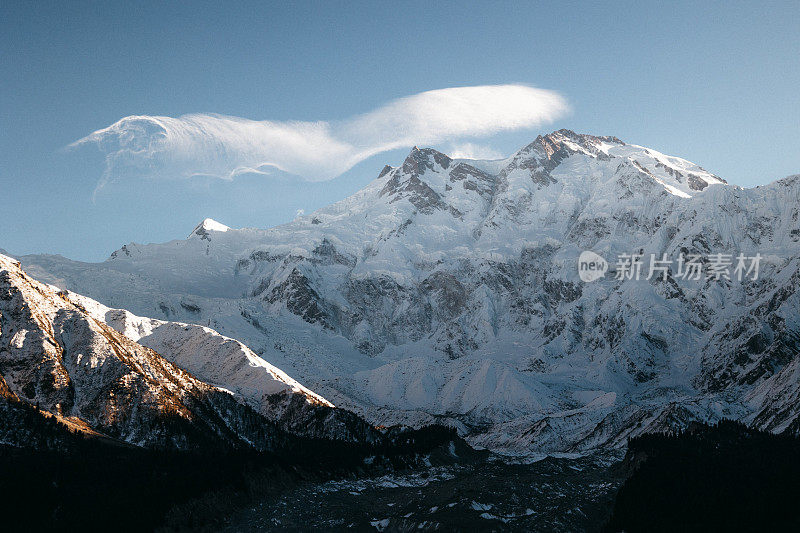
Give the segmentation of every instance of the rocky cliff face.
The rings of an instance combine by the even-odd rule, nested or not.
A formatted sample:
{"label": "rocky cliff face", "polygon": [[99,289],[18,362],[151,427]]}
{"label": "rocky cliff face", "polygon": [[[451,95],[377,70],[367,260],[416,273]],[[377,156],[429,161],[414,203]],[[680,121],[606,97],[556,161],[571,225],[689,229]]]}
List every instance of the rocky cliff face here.
{"label": "rocky cliff face", "polygon": [[282,433],[251,410],[240,405],[228,393],[201,381],[149,349],[135,343],[103,323],[90,317],[55,288],[33,281],[10,259],[0,255],[0,368],[6,397],[36,405],[39,410],[73,423],[77,427],[142,446],[191,448],[201,444],[270,449]]}
{"label": "rocky cliff face", "polygon": [[[139,318],[126,311],[106,308],[93,300],[37,282],[24,273],[17,262],[0,255],[0,396],[6,400],[2,410],[9,424],[27,412],[14,406],[31,405],[43,416],[59,420],[75,430],[89,434],[108,437],[147,447],[189,448],[213,446],[267,450],[285,442],[288,434],[371,443],[381,438],[379,432],[353,414],[339,409],[251,352],[247,347],[208,328]],[[3,442],[17,443],[26,430],[21,427],[1,435]]]}
{"label": "rocky cliff face", "polygon": [[[798,405],[788,401],[798,360],[800,236],[800,177],[791,177],[752,190],[732,186],[693,163],[609,137],[598,137],[562,130],[537,139],[504,161],[455,160],[432,149],[414,149],[399,168],[386,167],[375,181],[348,199],[271,230],[235,230],[209,223],[203,234],[161,245],[129,245],[98,266],[47,256],[22,258],[35,276],[137,314],[209,326],[248,345],[260,356],[289,371],[335,403],[355,409],[376,423],[448,421],[480,445],[513,451],[579,450],[618,444],[643,431],[682,426],[694,419],[740,418],[774,431],[797,427]],[[577,258],[589,249],[609,262],[608,274],[593,283],[582,282],[577,272]],[[734,270],[736,256],[760,256],[759,277],[736,278]],[[641,279],[627,279],[619,257],[638,253],[645,259]],[[683,275],[677,258],[696,257],[704,271],[697,280]],[[716,253],[732,259],[726,276],[706,276]],[[647,279],[650,256],[671,258],[670,267]]]}

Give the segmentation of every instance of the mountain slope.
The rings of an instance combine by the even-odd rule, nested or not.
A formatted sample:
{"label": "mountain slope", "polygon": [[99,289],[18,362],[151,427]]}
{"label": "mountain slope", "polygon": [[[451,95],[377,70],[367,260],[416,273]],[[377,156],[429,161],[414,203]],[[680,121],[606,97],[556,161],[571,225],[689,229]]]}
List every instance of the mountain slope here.
{"label": "mountain slope", "polygon": [[[79,263],[52,256],[30,256],[22,259],[35,276],[137,314],[209,326],[250,346],[260,356],[285,369],[340,406],[355,409],[375,423],[425,424],[439,419],[452,424],[478,444],[510,451],[565,451],[624,444],[628,437],[647,431],[683,427],[692,420],[742,419],[774,431],[797,427],[798,404],[787,401],[798,359],[798,267],[800,263],[800,176],[749,190],[732,186],[693,163],[610,137],[598,137],[562,130],[542,137],[501,161],[456,160],[431,149],[414,149],[398,168],[386,167],[374,181],[350,198],[270,230],[236,230],[205,221],[185,240],[156,245],[127,245],[102,264]],[[618,256],[637,253],[647,257],[699,255],[707,268],[712,254],[761,256],[759,279],[684,279],[673,262],[665,275],[646,279],[616,279]],[[583,250],[592,250],[611,263],[610,272],[598,282],[582,283],[575,266]]]}
{"label": "mountain slope", "polygon": [[339,409],[258,357],[245,346],[208,328],[143,319],[122,310],[111,310],[87,298],[36,282],[24,273],[17,262],[0,255],[0,396],[4,399],[2,411],[8,430],[0,434],[3,443],[23,445],[29,428],[15,422],[28,416],[22,404],[33,405],[40,416],[52,418],[79,432],[100,437],[106,436],[146,447],[189,448],[204,446],[269,449],[286,440],[286,431],[295,435],[375,443],[381,438],[378,432],[353,414]]}
{"label": "mountain slope", "polygon": [[131,340],[152,349],[206,382],[215,384],[245,398],[251,406],[266,415],[270,414],[270,405],[276,402],[275,396],[301,395],[309,404],[333,407],[331,403],[257,356],[241,342],[225,337],[206,327],[139,317],[123,309],[111,309],[91,299],[66,291],[64,297],[94,319],[103,322]]}

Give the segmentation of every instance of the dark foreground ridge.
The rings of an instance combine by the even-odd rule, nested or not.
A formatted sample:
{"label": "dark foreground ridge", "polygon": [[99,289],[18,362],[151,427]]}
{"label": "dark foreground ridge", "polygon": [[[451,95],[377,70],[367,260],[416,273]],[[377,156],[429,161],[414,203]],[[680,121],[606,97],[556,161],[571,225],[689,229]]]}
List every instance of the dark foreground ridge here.
{"label": "dark foreground ridge", "polygon": [[21,424],[27,429],[29,446],[13,446],[0,443],[0,511],[3,518],[3,529],[8,531],[73,530],[134,531],[219,530],[228,516],[244,506],[278,497],[282,492],[311,483],[383,475],[431,464],[476,460],[484,455],[471,449],[450,429],[432,425],[418,430],[388,429],[384,441],[372,444],[292,437],[284,445],[271,452],[229,449],[204,452],[141,448],[119,441],[78,431],[53,417],[45,416],[30,405],[0,398],[0,428]]}
{"label": "dark foreground ridge", "polygon": [[450,529],[485,531],[551,530],[564,531],[800,531],[800,517],[794,509],[800,495],[800,438],[761,432],[727,420],[715,426],[696,424],[676,435],[647,435],[633,439],[621,463],[613,455],[544,460],[533,463],[500,461],[496,456],[473,450],[450,429],[434,425],[418,430],[389,428],[379,443],[358,443],[289,436],[285,444],[269,452],[215,448],[202,452],[144,448],[80,430],[25,403],[0,399],[0,430],[25,427],[27,445],[0,444],[0,512],[7,530],[204,531],[343,529],[396,531]]}
{"label": "dark foreground ridge", "polygon": [[611,532],[664,531],[800,531],[800,514],[796,511],[800,497],[800,438],[786,434],[776,435],[750,429],[737,422],[723,421],[714,426],[693,424],[685,431],[674,436],[647,435],[631,440],[625,462],[633,473],[619,490],[610,519],[604,530]]}

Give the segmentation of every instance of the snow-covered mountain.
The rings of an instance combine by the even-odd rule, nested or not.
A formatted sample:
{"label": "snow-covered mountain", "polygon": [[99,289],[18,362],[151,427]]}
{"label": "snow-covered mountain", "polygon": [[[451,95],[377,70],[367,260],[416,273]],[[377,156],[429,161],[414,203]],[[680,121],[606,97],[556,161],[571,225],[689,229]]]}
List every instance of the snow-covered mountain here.
{"label": "snow-covered mountain", "polygon": [[[610,137],[598,137],[562,130],[539,138],[507,159],[496,161],[457,160],[431,149],[414,149],[399,168],[386,167],[369,186],[342,201],[270,230],[232,229],[207,218],[187,239],[161,244],[127,244],[101,264],[79,263],[55,256],[28,256],[21,259],[31,276],[140,315],[212,328],[249,346],[257,355],[292,374],[338,406],[352,408],[374,423],[419,425],[437,420],[454,424],[476,444],[509,451],[572,451],[625,443],[626,437],[647,431],[682,426],[694,419],[738,418],[773,431],[800,430],[797,379],[800,330],[800,175],[749,190],[732,186],[693,163]],[[697,255],[702,268],[712,268],[714,254],[761,256],[758,279],[729,277],[686,279],[673,262],[666,274],[646,279],[618,279],[620,254],[677,258]],[[610,273],[591,284],[580,280],[577,268],[578,255],[590,249],[611,263]],[[126,318],[115,329],[143,328],[142,342],[160,342],[148,328],[161,322]],[[226,369],[208,379],[221,384]]]}
{"label": "snow-covered mountain", "polygon": [[253,424],[259,417],[250,410],[243,408],[227,393],[197,379],[151,350],[137,344],[84,312],[56,289],[31,279],[8,257],[0,256],[0,316],[2,323],[0,338],[0,379],[5,398],[27,402],[75,427],[144,446],[193,447],[200,442],[217,441],[232,445],[270,449],[280,432],[273,426]]}
{"label": "snow-covered mountain", "polygon": [[[54,417],[76,430],[106,436],[143,446],[188,448],[212,443],[216,445],[270,449],[284,441],[287,434],[368,442],[378,439],[378,432],[351,413],[334,408],[332,404],[254,354],[245,346],[206,327],[139,318],[124,310],[110,309],[88,298],[37,282],[25,274],[15,260],[0,254],[0,397],[13,401],[2,406],[5,414],[12,413],[14,401],[35,405],[44,416]],[[7,430],[2,432],[0,440],[8,440]]]}

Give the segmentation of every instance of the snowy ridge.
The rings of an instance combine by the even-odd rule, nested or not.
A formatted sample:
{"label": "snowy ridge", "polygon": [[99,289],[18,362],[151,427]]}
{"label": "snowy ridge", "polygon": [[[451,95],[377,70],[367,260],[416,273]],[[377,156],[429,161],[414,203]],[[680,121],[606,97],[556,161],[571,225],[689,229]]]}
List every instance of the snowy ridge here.
{"label": "snowy ridge", "polygon": [[229,230],[229,227],[210,218],[206,218],[201,223],[196,226],[188,238],[195,236],[208,239],[210,232],[225,232]]}
{"label": "snowy ridge", "polygon": [[221,335],[212,329],[201,326],[139,317],[125,310],[108,308],[91,299],[68,291],[65,297],[92,317],[107,324],[133,341],[152,349],[205,382],[213,384],[242,398],[252,407],[269,418],[278,418],[271,396],[279,394],[299,394],[308,404],[335,407],[330,402],[303,386],[284,372],[260,358],[241,342]]}
{"label": "snowy ridge", "polygon": [[[753,190],[732,186],[691,162],[618,140],[561,130],[539,138],[503,161],[473,161],[451,158],[435,150],[414,148],[399,167],[386,167],[374,181],[350,197],[281,226],[265,230],[234,229],[159,245],[127,245],[102,264],[84,264],[46,255],[21,258],[33,276],[140,315],[203,325],[246,344],[260,357],[284,369],[339,406],[356,410],[374,423],[419,425],[436,420],[455,425],[474,443],[513,452],[574,451],[624,444],[627,437],[643,431],[682,427],[692,420],[743,419],[773,431],[798,429],[798,406],[786,401],[799,351],[800,179],[796,175]],[[666,280],[615,280],[612,273],[589,285],[577,278],[577,258],[583,250],[592,250],[612,263],[619,254],[762,254],[760,279],[747,282],[681,279],[671,270]]]}
{"label": "snowy ridge", "polygon": [[[140,318],[124,310],[108,308],[91,299],[32,280],[13,259],[0,255],[0,401],[22,402],[37,406],[43,416],[52,416],[76,430],[101,437],[108,436],[141,446],[191,448],[200,446],[269,449],[286,443],[289,435],[367,443],[383,440],[381,433],[351,412],[335,408],[332,404],[259,357],[241,343],[202,326]],[[25,427],[1,432],[9,438],[24,438]],[[14,405],[0,405],[0,415],[13,415]]]}
{"label": "snowy ridge", "polygon": [[151,350],[137,344],[86,314],[62,296],[57,288],[39,283],[29,278],[11,258],[0,255],[0,377],[3,398],[25,402],[85,433],[108,436],[141,446],[192,448],[202,445],[271,449],[282,436],[281,432],[250,410],[241,406],[227,394],[197,379]]}

